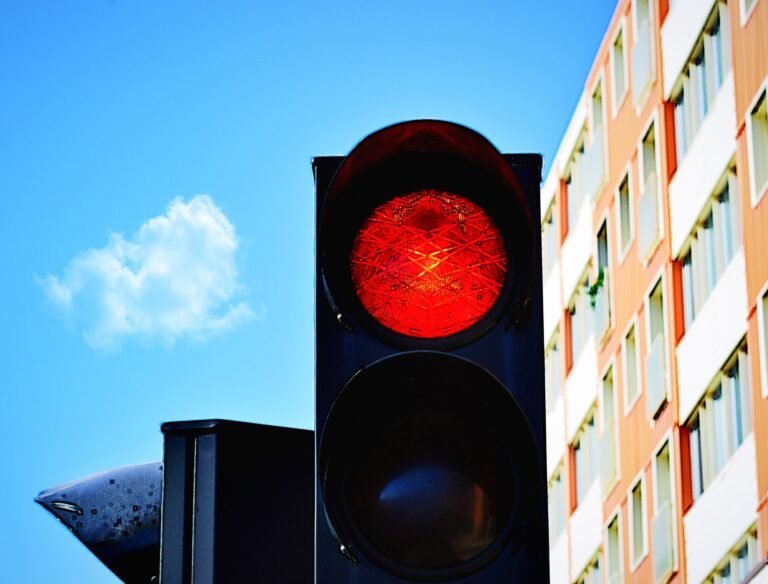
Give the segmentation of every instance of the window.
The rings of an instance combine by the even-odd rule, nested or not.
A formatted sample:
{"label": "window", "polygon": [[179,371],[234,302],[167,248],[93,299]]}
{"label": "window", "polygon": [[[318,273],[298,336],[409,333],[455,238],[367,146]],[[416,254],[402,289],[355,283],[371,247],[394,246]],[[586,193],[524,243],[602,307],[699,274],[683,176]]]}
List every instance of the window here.
{"label": "window", "polygon": [[741,229],[740,222],[738,184],[735,168],[731,168],[722,179],[714,195],[704,208],[704,212],[689,238],[686,250],[680,258],[682,270],[684,311],[686,330],[690,327],[699,312],[737,251],[741,246]]}
{"label": "window", "polygon": [[625,398],[625,412],[629,410],[635,402],[639,394],[638,369],[637,342],[636,344],[635,324],[633,324],[625,336],[622,349],[623,349],[625,376],[624,375]]}
{"label": "window", "polygon": [[605,537],[605,558],[606,584],[618,584],[622,581],[621,558],[621,545],[619,521],[620,514],[618,511],[606,528]]}
{"label": "window", "polygon": [[584,198],[590,199],[599,195],[601,191],[600,187],[605,183],[605,151],[604,147],[605,139],[602,80],[597,85],[590,100],[591,122],[591,139],[589,147],[585,149],[583,160],[584,178],[583,182]]}
{"label": "window", "polygon": [[596,336],[599,340],[610,329],[611,321],[611,310],[609,257],[607,221],[604,221],[598,232],[596,240],[597,272],[594,285],[590,289],[590,303],[594,312],[594,320]]}
{"label": "window", "polygon": [[687,425],[689,433],[692,491],[693,498],[697,499],[720,472],[731,457],[751,432],[751,408],[749,390],[747,346],[743,344],[731,357],[701,401]]}
{"label": "window", "polygon": [[749,116],[748,132],[751,169],[752,202],[754,206],[761,198],[768,186],[768,97],[764,88],[753,108],[751,108]]}
{"label": "window", "polygon": [[629,182],[629,173],[627,173],[620,184],[617,193],[618,222],[619,228],[619,252],[621,259],[625,255],[634,235],[633,231],[632,216],[632,205]]}
{"label": "window", "polygon": [[587,275],[577,287],[569,305],[568,312],[568,316],[570,324],[570,329],[571,365],[575,364],[578,360],[592,332],[592,318],[589,312],[588,290],[590,285],[589,277]]}
{"label": "window", "polygon": [[747,533],[731,551],[719,562],[717,567],[711,575],[705,580],[705,584],[735,584],[744,582],[758,564],[760,559],[756,528],[752,527]]}
{"label": "window", "polygon": [[548,484],[549,528],[550,542],[554,542],[564,529],[566,517],[565,500],[565,487],[562,474],[562,467],[560,467]]}
{"label": "window", "polygon": [[702,34],[695,44],[691,59],[684,68],[673,97],[676,146],[678,165],[684,158],[698,131],[706,117],[731,67],[728,36],[728,12],[725,2],[718,2],[709,17]]}
{"label": "window", "polygon": [[660,220],[657,185],[657,163],[655,133],[655,125],[651,125],[644,137],[641,144],[639,156],[640,163],[641,193],[638,204],[639,216],[638,223],[640,232],[639,236],[640,254],[641,259],[647,259],[660,238]]}
{"label": "window", "polygon": [[614,115],[625,96],[627,91],[627,86],[626,61],[624,39],[624,26],[623,22],[612,44],[610,57],[611,63],[612,97],[612,103]]}
{"label": "window", "polygon": [[565,178],[568,231],[574,228],[577,215],[583,201],[584,181],[584,140],[582,135],[581,141],[574,150],[574,152],[571,158]]}
{"label": "window", "polygon": [[763,291],[757,303],[758,309],[758,320],[760,351],[759,359],[761,369],[762,385],[762,396],[768,395],[768,286]]}
{"label": "window", "polygon": [[553,202],[547,211],[541,227],[542,235],[542,259],[543,273],[545,278],[549,274],[556,264],[557,258],[557,233],[555,223],[555,203]]}
{"label": "window", "polygon": [[598,465],[596,447],[596,441],[597,437],[594,412],[592,412],[577,433],[576,439],[573,445],[574,457],[574,472],[576,480],[576,502],[577,506],[583,500],[592,484],[597,477],[597,467]]}
{"label": "window", "polygon": [[663,280],[659,279],[649,295],[647,300],[648,330],[648,345],[645,363],[648,413],[648,418],[655,418],[667,399],[666,382],[666,359],[664,311]]}
{"label": "window", "polygon": [[668,578],[676,569],[676,541],[674,533],[674,489],[672,460],[670,443],[668,439],[657,452],[654,457],[654,472],[655,480],[654,503],[654,515],[652,527],[653,554],[654,566],[654,582],[666,582]]}
{"label": "window", "polygon": [[560,363],[559,340],[559,331],[556,330],[545,350],[545,383],[546,393],[547,411],[551,411],[560,395],[561,391],[561,374]]}
{"label": "window", "polygon": [[576,584],[602,584],[600,572],[600,567],[599,556],[592,561],[576,581]]}
{"label": "window", "polygon": [[604,494],[608,494],[608,490],[618,475],[617,456],[618,452],[616,443],[617,429],[615,410],[616,405],[615,398],[615,389],[613,379],[613,370],[611,366],[602,379],[602,408],[603,416],[602,433],[600,446],[601,458],[601,482]]}
{"label": "window", "polygon": [[650,0],[634,0],[635,41],[632,53],[632,74],[633,96],[636,106],[640,106],[647,96],[653,79],[653,44],[651,17],[651,5]]}
{"label": "window", "polygon": [[750,16],[758,0],[741,0],[741,22],[742,26],[746,23]]}
{"label": "window", "polygon": [[643,477],[641,476],[631,489],[629,499],[630,537],[630,548],[631,570],[634,570],[647,552],[645,501],[644,486],[645,482]]}

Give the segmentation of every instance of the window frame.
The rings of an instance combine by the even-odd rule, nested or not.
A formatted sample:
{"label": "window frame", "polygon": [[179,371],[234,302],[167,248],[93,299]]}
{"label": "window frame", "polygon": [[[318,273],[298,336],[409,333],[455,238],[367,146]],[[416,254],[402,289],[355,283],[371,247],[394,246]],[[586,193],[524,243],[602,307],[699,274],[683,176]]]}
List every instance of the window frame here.
{"label": "window frame", "polygon": [[[616,241],[617,251],[617,265],[622,265],[635,239],[635,232],[634,221],[635,217],[633,192],[635,190],[633,186],[632,164],[631,160],[626,166],[616,187],[614,195],[615,199],[615,207],[617,230],[617,237]],[[621,226],[621,187],[626,179],[627,186],[629,215],[629,236],[627,240],[626,246],[622,248],[622,242],[623,230]]]}
{"label": "window frame", "polygon": [[[629,321],[623,332],[621,340],[622,366],[622,377],[624,412],[624,416],[628,416],[638,402],[640,397],[643,393],[639,351],[639,320],[636,312]],[[627,394],[629,377],[626,357],[627,353],[626,345],[627,335],[633,329],[635,350],[635,370],[636,393],[629,401]]]}
{"label": "window frame", "polygon": [[622,536],[623,531],[621,505],[620,503],[611,513],[608,517],[603,526],[603,541],[604,571],[606,578],[606,582],[610,582],[610,571],[611,565],[608,557],[609,549],[608,528],[616,521],[618,541],[618,558],[619,568],[618,572],[620,581],[623,581],[624,573],[625,572]]}
{"label": "window frame", "polygon": [[[650,76],[647,88],[640,97],[639,101],[635,102],[633,98],[636,115],[640,114],[648,103],[657,76],[656,67],[656,56],[655,35],[653,34],[655,17],[653,0],[631,0],[631,12],[633,39],[632,49],[634,52],[638,37],[638,1],[647,1],[648,7],[648,14],[650,37]],[[631,83],[634,83],[634,79],[630,79]]]}
{"label": "window frame", "polygon": [[768,397],[768,279],[758,293],[756,300],[758,324],[758,343],[759,349],[757,357],[758,365],[760,369],[761,395],[763,398]]}
{"label": "window frame", "polygon": [[741,27],[743,27],[747,24],[755,10],[755,9],[759,2],[759,0],[754,0],[751,6],[747,7],[745,3],[746,0],[740,0],[739,4],[740,22]]}
{"label": "window frame", "polygon": [[[621,480],[621,472],[619,438],[620,437],[619,426],[619,393],[617,383],[617,375],[616,358],[613,354],[607,362],[599,376],[599,381],[598,404],[600,424],[600,436],[602,437],[606,431],[605,424],[604,381],[610,371],[611,372],[613,389],[613,414],[614,428],[615,464],[615,473],[611,480],[606,486],[603,491],[603,500],[607,497]],[[602,470],[598,469],[598,475]],[[598,443],[598,447],[602,446]]]}
{"label": "window frame", "polygon": [[645,357],[642,361],[641,366],[647,382],[646,364],[646,360],[652,349],[650,304],[651,300],[650,295],[655,290],[657,285],[661,286],[662,304],[662,334],[664,342],[664,359],[665,405],[660,406],[656,416],[650,422],[652,427],[665,408],[671,401],[671,381],[669,351],[671,347],[669,329],[669,297],[667,291],[665,265],[660,267],[655,276],[651,279],[651,283],[645,291],[643,297],[645,333],[644,337]]}
{"label": "window frame", "polygon": [[[626,31],[626,16],[622,16],[616,31],[611,40],[609,52],[609,64],[611,80],[611,118],[615,119],[623,106],[629,92],[630,82],[628,53],[629,55],[628,38]],[[619,95],[616,91],[615,45],[620,36],[622,43],[622,60],[624,84],[623,92]]]}
{"label": "window frame", "polygon": [[593,332],[597,348],[601,347],[610,336],[615,327],[614,284],[614,267],[612,259],[611,238],[612,232],[610,222],[610,211],[606,209],[597,223],[598,227],[592,239],[593,249],[593,255],[592,268],[593,274],[592,283],[596,282],[599,272],[599,254],[598,237],[604,226],[605,231],[607,262],[607,288],[608,316],[607,325],[604,330],[598,331],[593,327]]}
{"label": "window frame", "polygon": [[646,138],[653,128],[654,136],[654,170],[656,177],[657,233],[655,241],[649,248],[647,252],[638,249],[638,254],[645,269],[650,264],[665,236],[664,221],[664,209],[662,199],[661,166],[661,149],[659,117],[658,109],[654,109],[641,132],[637,145],[638,175],[638,188],[637,198],[639,202],[645,192],[645,165],[644,146]]}
{"label": "window frame", "polygon": [[664,433],[664,434],[654,447],[651,458],[651,468],[653,488],[652,517],[654,520],[657,515],[659,510],[659,480],[657,466],[658,457],[666,445],[668,447],[669,459],[670,501],[672,508],[672,532],[673,560],[672,573],[677,572],[680,567],[679,560],[678,541],[677,537],[678,531],[678,517],[677,482],[675,472],[677,467],[675,457],[676,453],[674,441],[674,435],[671,428]]}
{"label": "window frame", "polygon": [[[649,554],[648,520],[647,511],[647,488],[646,481],[645,470],[643,467],[639,472],[635,479],[631,482],[627,492],[628,509],[629,555],[630,562],[629,573],[633,573]],[[639,483],[641,491],[641,508],[643,544],[643,548],[639,556],[635,557],[634,524],[634,505],[633,492]]]}
{"label": "window frame", "polygon": [[[753,118],[754,112],[762,99],[763,105],[766,109],[766,118],[768,118],[768,75],[760,85],[746,110],[747,159],[747,163],[749,168],[749,174],[750,196],[751,208],[755,208],[768,191],[768,177],[763,185],[759,187],[756,183],[755,167]],[[768,159],[765,163],[768,171]],[[768,131],[768,122],[766,125]]]}

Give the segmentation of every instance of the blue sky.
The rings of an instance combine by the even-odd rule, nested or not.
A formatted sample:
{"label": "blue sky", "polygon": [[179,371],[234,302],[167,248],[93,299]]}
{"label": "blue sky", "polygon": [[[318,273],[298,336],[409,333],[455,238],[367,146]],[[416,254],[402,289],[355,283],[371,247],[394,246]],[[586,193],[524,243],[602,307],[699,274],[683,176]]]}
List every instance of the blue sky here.
{"label": "blue sky", "polygon": [[0,324],[0,397],[5,416],[0,431],[3,466],[0,494],[5,507],[0,532],[4,582],[116,582],[115,578],[32,500],[39,490],[112,467],[162,458],[160,423],[168,420],[219,417],[311,428],[313,424],[313,187],[309,161],[316,155],[344,154],[367,133],[396,121],[428,117],[458,121],[482,132],[503,151],[536,151],[551,159],[578,98],[589,67],[614,8],[614,2],[428,2],[141,2],[84,0],[80,2],[3,2],[0,6],[0,185],[0,244],[4,288]]}

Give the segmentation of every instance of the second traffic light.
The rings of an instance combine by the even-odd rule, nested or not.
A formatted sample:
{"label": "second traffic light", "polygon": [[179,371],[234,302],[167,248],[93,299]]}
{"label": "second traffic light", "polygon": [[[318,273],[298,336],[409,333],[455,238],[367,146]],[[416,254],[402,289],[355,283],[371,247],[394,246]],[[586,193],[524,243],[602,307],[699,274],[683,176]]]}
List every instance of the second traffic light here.
{"label": "second traffic light", "polygon": [[540,248],[538,225],[541,160],[538,155],[502,155],[483,136],[463,126],[439,121],[412,121],[388,127],[365,138],[345,157],[321,157],[313,160],[317,196],[316,335],[316,449],[317,455],[316,584],[460,581],[475,584],[498,582],[548,582]]}

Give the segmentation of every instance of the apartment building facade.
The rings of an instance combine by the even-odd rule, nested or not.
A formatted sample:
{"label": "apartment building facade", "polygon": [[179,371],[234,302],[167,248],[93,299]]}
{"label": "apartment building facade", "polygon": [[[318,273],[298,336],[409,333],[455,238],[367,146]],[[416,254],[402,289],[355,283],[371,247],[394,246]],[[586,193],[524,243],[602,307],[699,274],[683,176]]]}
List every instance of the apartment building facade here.
{"label": "apartment building facade", "polygon": [[542,221],[551,583],[768,582],[768,185],[768,0],[620,0],[587,78],[584,91],[542,187]]}

